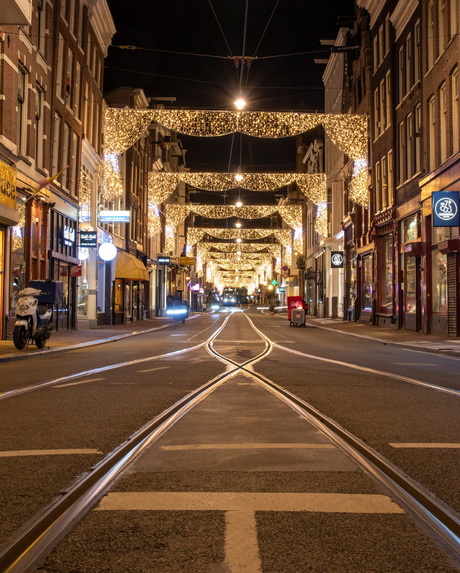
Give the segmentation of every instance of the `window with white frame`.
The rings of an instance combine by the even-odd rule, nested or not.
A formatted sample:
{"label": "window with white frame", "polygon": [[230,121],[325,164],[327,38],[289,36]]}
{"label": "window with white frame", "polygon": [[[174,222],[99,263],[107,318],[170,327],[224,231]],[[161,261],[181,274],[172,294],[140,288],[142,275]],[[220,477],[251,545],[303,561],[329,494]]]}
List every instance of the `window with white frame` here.
{"label": "window with white frame", "polygon": [[438,94],[439,114],[439,127],[440,155],[440,159],[441,163],[445,162],[447,158],[447,141],[448,137],[447,120],[447,86],[445,82],[440,86]]}
{"label": "window with white frame", "polygon": [[44,119],[43,115],[44,111],[44,89],[38,85],[36,87],[36,98],[35,121],[35,154],[36,166],[39,170],[43,168],[44,136]]}
{"label": "window with white frame", "polygon": [[81,86],[81,65],[76,61],[75,70],[75,77],[73,89],[73,110],[76,118],[80,118],[80,108]]}
{"label": "window with white frame", "polygon": [[416,83],[420,80],[421,50],[421,29],[420,20],[417,20],[414,27],[414,83]]}
{"label": "window with white frame", "polygon": [[54,117],[53,134],[53,143],[52,166],[52,175],[56,174],[60,169],[59,156],[60,149],[61,127],[62,122],[60,114],[55,113]]}
{"label": "window with white frame", "polygon": [[380,81],[379,94],[379,100],[380,122],[380,132],[383,133],[387,126],[386,115],[385,92],[385,80]]}
{"label": "window with white frame", "polygon": [[405,125],[406,123],[406,156],[405,160],[406,164],[406,178],[409,179],[413,176],[414,172],[413,165],[413,160],[412,156],[413,154],[414,140],[413,117],[411,113],[409,113],[406,118]]}
{"label": "window with white frame", "polygon": [[46,0],[38,0],[37,7],[37,34],[38,32],[37,41],[37,48],[40,53],[45,54],[46,52]]}
{"label": "window with white frame", "polygon": [[405,122],[403,121],[398,124],[398,150],[399,160],[398,179],[398,183],[401,184],[404,182],[405,178],[406,154],[406,143],[405,139],[406,135]]}
{"label": "window with white frame", "polygon": [[379,106],[380,102],[379,89],[377,88],[374,92],[374,138],[376,139],[379,137],[380,133],[380,126],[379,117],[380,119]]}
{"label": "window with white frame", "polygon": [[381,64],[383,60],[386,53],[385,38],[384,28],[383,23],[379,28],[378,33],[379,55],[379,65]]}
{"label": "window with white frame", "polygon": [[400,46],[398,53],[398,101],[401,102],[405,94],[405,63],[404,50],[404,46]]}
{"label": "window with white frame", "polygon": [[394,189],[393,166],[393,152],[394,151],[390,150],[387,155],[388,159],[387,163],[388,175],[387,179],[388,183],[388,205],[394,205]]}
{"label": "window with white frame", "polygon": [[415,173],[419,173],[421,169],[421,105],[418,103],[414,109],[414,140],[415,138],[414,147],[414,165]]}
{"label": "window with white frame", "polygon": [[377,69],[379,64],[379,52],[378,37],[376,34],[373,39],[373,67],[374,73]]}
{"label": "window with white frame", "polygon": [[436,156],[436,118],[435,99],[433,95],[428,101],[428,107],[427,111],[428,113],[428,153],[429,169],[432,170],[435,168]]}
{"label": "window with white frame", "polygon": [[56,82],[56,93],[58,97],[62,100],[63,99],[64,81],[64,40],[63,35],[59,33],[58,39],[57,54],[57,59]]}
{"label": "window with white frame", "polygon": [[460,150],[460,119],[459,108],[460,104],[459,91],[459,69],[457,65],[450,75],[451,107],[452,139],[452,152],[455,153]]}
{"label": "window with white frame", "polygon": [[17,102],[17,154],[23,156],[26,154],[27,133],[27,96],[28,74],[26,69],[19,64],[18,71]]}
{"label": "window with white frame", "polygon": [[388,194],[388,174],[387,159],[386,155],[382,157],[381,164],[381,183],[382,207],[386,209],[389,205]]}
{"label": "window with white frame", "polygon": [[379,161],[375,165],[375,193],[376,211],[378,212],[383,209],[382,198],[381,175],[381,165]]}
{"label": "window with white frame", "polygon": [[436,42],[435,27],[434,4],[433,0],[429,0],[427,7],[427,69],[429,70],[433,67],[435,59],[435,48]]}
{"label": "window with white frame", "polygon": [[450,33],[450,38],[452,38],[459,32],[458,19],[458,7],[457,0],[450,0],[449,5],[449,12]]}
{"label": "window with white frame", "polygon": [[391,118],[392,120],[392,111],[391,88],[391,69],[386,73],[385,80],[385,95],[386,117],[386,127],[390,127],[392,123]]}
{"label": "window with white frame", "polygon": [[446,31],[447,33],[446,19],[447,15],[446,6],[446,0],[438,0],[437,5],[438,15],[437,13],[438,27],[437,40],[438,38],[437,47],[437,53],[439,57],[444,51],[447,43]]}
{"label": "window with white frame", "polygon": [[[63,126],[62,147],[62,165],[61,169],[65,167],[69,166],[69,139],[71,130],[68,124],[65,121]],[[67,167],[64,171],[61,177],[61,183],[63,188],[68,189],[69,183],[69,170]]]}
{"label": "window with white frame", "polygon": [[65,94],[66,104],[70,107],[72,107],[72,101],[73,95],[72,91],[73,85],[73,69],[74,55],[70,47],[67,51],[66,75],[65,90]]}
{"label": "window with white frame", "polygon": [[411,89],[412,85],[412,72],[413,64],[412,41],[412,34],[409,33],[406,39],[405,46],[405,94],[409,93]]}

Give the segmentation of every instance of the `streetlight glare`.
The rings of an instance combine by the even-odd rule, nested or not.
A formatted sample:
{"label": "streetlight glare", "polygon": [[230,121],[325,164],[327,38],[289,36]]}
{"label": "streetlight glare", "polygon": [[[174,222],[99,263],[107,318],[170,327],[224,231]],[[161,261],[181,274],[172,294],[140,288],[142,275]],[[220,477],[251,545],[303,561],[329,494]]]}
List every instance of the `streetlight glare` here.
{"label": "streetlight glare", "polygon": [[234,101],[234,103],[235,107],[239,110],[244,109],[242,108],[246,107],[247,103],[244,98],[240,97]]}

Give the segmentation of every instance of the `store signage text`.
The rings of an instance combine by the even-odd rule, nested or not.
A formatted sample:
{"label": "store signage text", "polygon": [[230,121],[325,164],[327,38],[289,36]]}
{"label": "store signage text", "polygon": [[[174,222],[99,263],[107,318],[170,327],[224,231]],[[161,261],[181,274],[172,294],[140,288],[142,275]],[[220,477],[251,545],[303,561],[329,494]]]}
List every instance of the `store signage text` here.
{"label": "store signage text", "polygon": [[95,231],[80,231],[79,236],[79,246],[83,248],[96,248],[97,246],[97,232]]}
{"label": "store signage text", "polygon": [[115,210],[111,211],[107,210],[108,211],[100,211],[99,216],[99,221],[102,223],[128,222],[130,222],[130,211],[125,210],[121,211],[117,211]]}
{"label": "store signage text", "polygon": [[460,202],[459,197],[460,193],[457,191],[438,191],[432,193],[432,203],[433,223],[433,227],[456,227],[460,225]]}
{"label": "store signage text", "polygon": [[76,237],[76,233],[75,229],[70,227],[66,225],[64,225],[62,229],[62,240],[65,246],[72,247],[75,245]]}

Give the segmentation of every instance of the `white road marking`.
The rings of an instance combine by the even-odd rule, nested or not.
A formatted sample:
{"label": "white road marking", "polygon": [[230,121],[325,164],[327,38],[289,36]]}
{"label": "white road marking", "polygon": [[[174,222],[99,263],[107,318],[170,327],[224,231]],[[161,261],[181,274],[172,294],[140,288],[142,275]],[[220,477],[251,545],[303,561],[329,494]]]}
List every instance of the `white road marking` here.
{"label": "white road marking", "polygon": [[273,341],[272,342],[273,346],[289,353],[315,360],[356,370],[386,377],[391,379],[398,380],[437,391],[460,397],[460,392],[459,390],[441,386],[425,382],[415,379],[393,373],[383,371],[333,359],[321,357],[285,347]]}
{"label": "white road marking", "polygon": [[390,443],[389,445],[395,448],[417,448],[424,449],[422,448],[433,449],[456,449],[460,448],[460,443]]}
{"label": "white road marking", "polygon": [[225,562],[228,568],[231,573],[262,573],[261,563],[257,537],[257,532],[255,514],[253,511],[241,511],[227,511],[225,514]]}
{"label": "white road marking", "polygon": [[9,457],[39,456],[65,455],[84,454],[102,454],[104,453],[96,449],[46,449],[42,450],[30,450],[8,451],[0,451],[0,458]]}
{"label": "white road marking", "polygon": [[88,379],[80,381],[67,383],[65,384],[61,384],[53,386],[53,388],[63,388],[76,385],[89,383],[92,382],[103,380],[105,380],[105,378],[91,378],[93,379]]}
{"label": "white road marking", "polygon": [[226,520],[225,541],[225,561],[229,573],[261,573],[262,569],[258,545],[255,511],[319,512],[381,514],[400,514],[405,512],[387,496],[375,494],[290,493],[226,493],[204,492],[124,492],[122,493],[110,493],[104,497],[95,509],[105,511],[224,511]]}
{"label": "white road marking", "polygon": [[401,514],[405,512],[387,496],[379,494],[304,493],[277,493],[203,492],[114,492],[105,496],[96,508],[97,510],[112,511],[116,510],[133,511],[262,511],[355,513],[372,514],[376,513],[389,514]]}
{"label": "white road marking", "polygon": [[231,344],[264,344],[264,340],[263,339],[257,340],[232,340],[216,338],[213,342],[214,342],[214,344],[218,343]]}
{"label": "white road marking", "polygon": [[251,449],[335,449],[335,446],[331,444],[321,443],[269,443],[236,443],[232,444],[193,444],[169,446],[162,446],[161,449],[167,451],[203,450],[228,450]]}
{"label": "white road marking", "polygon": [[158,367],[156,368],[149,369],[143,370],[139,370],[136,372],[140,373],[143,373],[156,371],[165,369],[169,369],[171,367]]}

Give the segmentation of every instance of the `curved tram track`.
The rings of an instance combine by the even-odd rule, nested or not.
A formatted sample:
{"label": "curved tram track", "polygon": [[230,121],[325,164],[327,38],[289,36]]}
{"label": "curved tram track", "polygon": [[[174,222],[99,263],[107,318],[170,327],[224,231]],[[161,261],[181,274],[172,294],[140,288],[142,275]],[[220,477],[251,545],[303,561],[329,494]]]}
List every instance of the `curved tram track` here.
{"label": "curved tram track", "polygon": [[[189,348],[164,355],[151,357],[90,370],[62,378],[1,394],[0,399],[10,398],[71,379],[92,375],[101,371],[189,352],[204,346],[207,352],[227,366],[226,372],[210,380],[177,402],[142,428],[92,468],[78,481],[26,524],[9,542],[0,553],[0,570],[7,572],[21,572],[31,570],[42,562],[50,552],[72,528],[109,490],[115,479],[151,445],[164,435],[182,418],[223,384],[236,376],[244,376],[265,389],[286,404],[320,431],[379,484],[384,491],[390,492],[392,498],[443,546],[448,548],[449,556],[455,561],[460,560],[460,518],[458,514],[369,446],[311,405],[282,388],[265,376],[254,371],[253,366],[270,354],[275,347],[288,352],[301,353],[274,343],[254,325],[250,318],[244,315],[251,327],[264,343],[264,349],[258,354],[240,363],[216,350],[219,335],[224,331],[232,315],[229,315],[221,326],[204,342]],[[458,396],[458,391],[420,383],[424,386]],[[415,384],[421,382],[377,371],[373,372]],[[348,364],[339,363],[344,366],[355,367]],[[323,359],[327,362],[336,362],[329,359]],[[306,354],[308,358],[318,358]]]}

